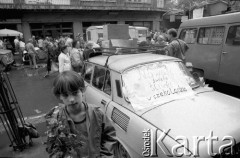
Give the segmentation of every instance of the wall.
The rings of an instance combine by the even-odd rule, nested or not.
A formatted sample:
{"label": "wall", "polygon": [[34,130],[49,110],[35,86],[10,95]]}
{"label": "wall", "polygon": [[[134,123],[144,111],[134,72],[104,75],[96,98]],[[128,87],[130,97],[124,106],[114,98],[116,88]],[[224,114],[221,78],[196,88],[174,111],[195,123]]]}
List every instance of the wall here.
{"label": "wall", "polygon": [[[160,17],[161,13],[157,12],[149,12],[127,11],[121,12],[123,11],[115,12],[113,14],[107,11],[80,11],[75,13],[69,12],[63,12],[53,13],[55,14],[48,12],[32,12],[28,11],[28,12],[23,13],[23,18],[22,18],[24,34],[26,33],[26,38],[27,38],[31,37],[30,28],[27,24],[32,23],[46,23],[53,22],[51,23],[58,22],[73,22],[73,32],[75,37],[78,33],[83,33],[82,22],[89,22],[116,21],[122,24],[126,21],[151,21],[153,24],[153,29],[155,30],[159,30],[159,24],[162,20]],[[98,18],[95,18],[97,14]]]}

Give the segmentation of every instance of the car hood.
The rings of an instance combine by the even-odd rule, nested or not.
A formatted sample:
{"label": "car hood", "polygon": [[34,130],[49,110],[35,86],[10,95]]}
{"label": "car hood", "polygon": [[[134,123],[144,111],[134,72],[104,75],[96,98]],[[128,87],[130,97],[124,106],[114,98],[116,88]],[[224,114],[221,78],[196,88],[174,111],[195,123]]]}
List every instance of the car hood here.
{"label": "car hood", "polygon": [[[197,94],[189,98],[185,99],[178,100],[159,106],[148,111],[141,116],[146,120],[151,123],[159,129],[167,132],[170,128],[168,135],[174,139],[175,139],[179,136],[185,136],[189,142],[189,148],[192,152],[194,145],[194,137],[199,136],[203,136],[206,138],[210,136],[211,132],[213,136],[217,136],[219,140],[213,142],[213,150],[218,151],[219,147],[224,144],[229,143],[229,141],[224,142],[222,140],[224,136],[232,136],[238,143],[240,139],[240,100],[214,91]],[[207,140],[199,144],[199,148],[205,149],[199,152],[203,155],[206,155],[207,149]]]}

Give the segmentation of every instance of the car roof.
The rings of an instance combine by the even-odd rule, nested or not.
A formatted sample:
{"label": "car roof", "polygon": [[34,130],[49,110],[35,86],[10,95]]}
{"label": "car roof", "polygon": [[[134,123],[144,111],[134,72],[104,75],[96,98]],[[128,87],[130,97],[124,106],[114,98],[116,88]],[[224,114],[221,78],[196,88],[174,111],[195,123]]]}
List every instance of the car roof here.
{"label": "car roof", "polygon": [[210,25],[224,24],[231,23],[235,23],[240,21],[240,14],[238,11],[237,13],[233,13],[221,15],[207,17],[196,19],[186,20],[188,21],[183,22],[180,26],[180,28],[185,27],[197,26]]}
{"label": "car roof", "polygon": [[[118,55],[114,55],[109,57],[108,64],[108,68],[117,72],[121,73],[125,70],[135,66],[137,65],[154,62],[159,61],[181,61],[181,60],[176,58],[164,55],[161,55],[149,53],[143,53],[139,54],[134,54]],[[97,56],[89,59],[89,62],[94,63],[99,65],[104,66],[108,57],[107,55],[100,55],[102,56]]]}

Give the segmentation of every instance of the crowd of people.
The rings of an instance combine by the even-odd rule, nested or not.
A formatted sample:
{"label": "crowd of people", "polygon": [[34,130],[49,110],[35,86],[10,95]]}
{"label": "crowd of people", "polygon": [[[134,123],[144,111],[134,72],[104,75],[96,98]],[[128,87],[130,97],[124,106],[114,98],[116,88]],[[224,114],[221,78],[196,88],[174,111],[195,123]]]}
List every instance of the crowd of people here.
{"label": "crowd of people", "polygon": [[157,32],[153,33],[152,31],[148,37],[147,35],[146,41],[143,41],[139,44],[140,50],[145,51],[149,48],[156,49],[155,53],[158,54],[166,55],[175,57],[181,59],[185,64],[185,54],[186,52],[189,48],[186,43],[182,40],[177,38],[177,30],[172,28],[167,31]]}
{"label": "crowd of people", "polygon": [[15,50],[12,52],[19,52],[19,53],[22,57],[22,62],[24,62],[26,56],[28,59],[31,67],[35,69],[39,68],[38,67],[37,62],[38,59],[44,59],[46,60],[47,68],[47,74],[44,76],[47,77],[51,71],[52,65],[58,63],[58,69],[60,73],[67,70],[73,70],[79,73],[81,70],[83,63],[83,59],[87,57],[83,55],[85,49],[88,53],[89,51],[89,47],[92,52],[94,50],[90,47],[94,44],[90,42],[86,43],[83,38],[79,33],[74,40],[69,36],[64,36],[66,37],[60,36],[59,38],[55,39],[51,37],[46,37],[44,38],[32,36],[26,43],[24,42],[23,38],[16,37],[14,41],[14,45]]}
{"label": "crowd of people", "polygon": [[[16,37],[14,40],[14,46],[8,46],[10,45],[8,40],[0,41],[0,47],[3,47],[5,49],[12,49],[12,52],[18,52],[22,57],[22,62],[24,62],[25,57],[29,57],[28,58],[30,65],[34,70],[38,68],[37,60],[41,59],[45,59],[47,66],[46,65],[47,72],[45,77],[49,76],[50,72],[51,72],[53,67],[61,73],[65,71],[72,70],[78,73],[82,72],[83,65],[83,61],[89,58],[90,54],[94,54],[95,50],[93,48],[95,44],[97,47],[101,47],[102,38],[98,40],[97,44],[91,41],[85,42],[82,35],[78,34],[74,40],[69,36],[61,36],[55,39],[51,37],[47,37],[43,38],[33,36],[25,43],[23,38]],[[142,41],[139,45],[139,49],[145,51],[150,47],[148,46],[154,46],[155,51],[154,53],[158,54],[167,55],[179,58],[185,62],[185,53],[188,49],[187,44],[183,41],[177,38],[177,31],[174,29],[169,29],[168,31],[152,32],[146,37],[146,41]]]}

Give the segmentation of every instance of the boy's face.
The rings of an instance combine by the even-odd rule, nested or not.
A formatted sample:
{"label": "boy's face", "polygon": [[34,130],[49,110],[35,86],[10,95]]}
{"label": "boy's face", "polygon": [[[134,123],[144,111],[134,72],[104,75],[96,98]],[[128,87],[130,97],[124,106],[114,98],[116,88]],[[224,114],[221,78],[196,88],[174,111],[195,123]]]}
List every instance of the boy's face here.
{"label": "boy's face", "polygon": [[60,96],[60,100],[62,100],[65,105],[70,107],[73,108],[77,108],[79,105],[80,107],[83,99],[83,93],[79,90],[70,94],[61,94]]}

